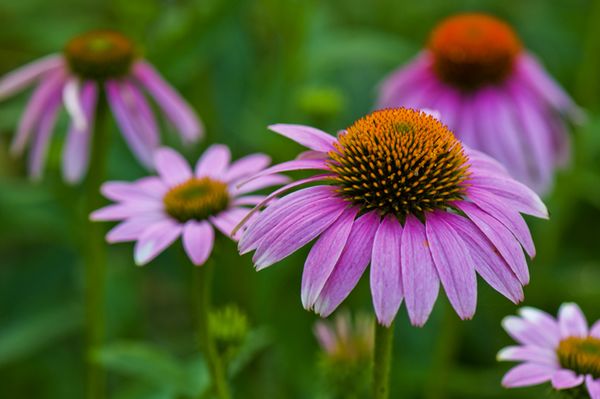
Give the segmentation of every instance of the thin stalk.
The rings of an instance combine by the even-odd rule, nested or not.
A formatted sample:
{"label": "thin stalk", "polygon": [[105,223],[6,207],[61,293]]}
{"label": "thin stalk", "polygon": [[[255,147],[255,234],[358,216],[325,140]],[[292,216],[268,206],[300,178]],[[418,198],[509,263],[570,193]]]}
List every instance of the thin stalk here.
{"label": "thin stalk", "polygon": [[390,383],[389,385],[391,367],[393,340],[393,323],[389,327],[381,326],[375,319],[375,349],[374,356],[373,379],[373,399],[388,399],[390,394]]}
{"label": "thin stalk", "polygon": [[217,398],[222,399],[231,399],[224,364],[218,352],[210,329],[209,320],[211,305],[210,299],[211,295],[212,276],[215,265],[213,261],[210,260],[202,266],[193,268],[193,296],[195,304],[197,319],[198,336],[202,350],[206,359],[211,377],[212,389]]}
{"label": "thin stalk", "polygon": [[103,199],[100,193],[100,185],[104,182],[108,144],[108,133],[107,128],[108,106],[102,93],[98,101],[93,131],[89,172],[86,180],[84,196],[85,208],[84,231],[85,236],[83,245],[85,269],[85,298],[86,320],[86,350],[87,372],[87,399],[103,399],[106,395],[106,376],[105,371],[101,365],[91,360],[91,353],[102,345],[105,333],[105,283],[106,249],[104,238],[104,231],[101,224],[89,222],[89,214],[100,207],[103,203]]}

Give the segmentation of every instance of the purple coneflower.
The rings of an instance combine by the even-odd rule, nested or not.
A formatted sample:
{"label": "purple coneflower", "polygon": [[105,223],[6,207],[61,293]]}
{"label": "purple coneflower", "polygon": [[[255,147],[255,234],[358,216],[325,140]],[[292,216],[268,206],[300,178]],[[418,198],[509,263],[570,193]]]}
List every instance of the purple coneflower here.
{"label": "purple coneflower", "polygon": [[[600,399],[600,321],[597,321],[589,330],[587,321],[580,308],[574,302],[561,305],[557,319],[540,310],[526,307],[519,311],[521,317],[511,316],[504,319],[503,326],[513,339],[517,340],[520,345],[505,348],[499,352],[498,359],[508,361],[520,361],[524,363],[515,367],[506,374],[502,382],[504,386],[509,388],[536,385],[548,382],[557,390],[570,390],[574,393],[586,386],[590,399]],[[588,397],[585,395],[572,397]]]}
{"label": "purple coneflower", "polygon": [[483,14],[462,14],[445,19],[432,32],[426,49],[407,65],[394,72],[382,83],[378,105],[382,108],[403,106],[417,108],[430,108],[439,110],[443,120],[464,144],[490,155],[506,166],[511,175],[540,193],[546,192],[551,186],[555,168],[565,164],[570,152],[566,121],[582,121],[582,113],[572,100],[548,74],[532,54],[526,51],[510,26],[494,17]]}
{"label": "purple coneflower", "polygon": [[282,171],[303,170],[321,170],[322,174],[294,182],[276,191],[258,206],[263,205],[273,197],[302,184],[316,182],[321,184],[299,190],[275,201],[251,223],[239,242],[240,253],[255,251],[253,261],[259,270],[278,262],[311,241],[317,239],[307,257],[302,278],[302,303],[306,309],[313,309],[322,316],[329,316],[350,293],[370,262],[370,282],[374,308],[379,324],[390,326],[404,298],[411,322],[420,326],[426,322],[436,300],[440,282],[456,312],[465,320],[475,314],[477,291],[476,272],[498,291],[516,303],[523,299],[522,286],[529,282],[528,268],[521,245],[531,257],[536,253],[528,227],[519,212],[547,218],[546,207],[532,190],[511,178],[503,167],[490,157],[462,145],[444,124],[424,112],[401,108],[377,111],[358,120],[336,138],[312,127],[293,125],[272,125],[271,129],[311,149],[295,160],[271,167],[255,176],[258,180]]}
{"label": "purple coneflower", "polygon": [[201,123],[190,107],[150,64],[139,57],[132,42],[121,34],[110,31],[93,31],[74,38],[66,46],[62,54],[53,54],[31,63],[4,76],[0,81],[0,100],[10,96],[33,84],[37,85],[20,121],[12,146],[13,153],[21,155],[29,145],[30,149],[28,168],[31,176],[37,179],[41,176],[50,140],[60,108],[63,103],[71,119],[63,152],[63,174],[66,181],[73,182],[81,181],[88,167],[93,127],[97,106],[101,106],[105,96],[126,141],[140,162],[148,168],[152,168],[152,153],[160,144],[159,133],[153,111],[144,93],[149,94],[187,142],[196,141],[202,134]]}
{"label": "purple coneflower", "polygon": [[106,239],[111,243],[137,241],[134,252],[135,262],[142,266],[154,258],[181,236],[186,253],[195,265],[203,265],[211,253],[214,241],[214,226],[229,238],[235,227],[250,210],[244,206],[255,205],[266,197],[246,194],[252,191],[283,183],[288,180],[285,176],[274,174],[257,179],[247,186],[236,188],[240,181],[263,170],[271,162],[265,154],[250,155],[230,164],[230,151],[225,145],[212,145],[199,159],[193,171],[185,159],[171,148],[161,148],[155,152],[154,160],[159,176],[142,178],[134,182],[107,182],[102,187],[102,193],[108,198],[117,202],[92,213],[91,219],[97,221],[123,221],[108,233]]}

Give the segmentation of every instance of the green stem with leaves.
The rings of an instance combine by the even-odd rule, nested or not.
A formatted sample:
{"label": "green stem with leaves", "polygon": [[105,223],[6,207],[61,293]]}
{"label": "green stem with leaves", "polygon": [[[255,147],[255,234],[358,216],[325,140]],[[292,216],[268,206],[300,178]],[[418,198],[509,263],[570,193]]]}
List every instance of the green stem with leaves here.
{"label": "green stem with leaves", "polygon": [[375,319],[375,347],[374,356],[373,379],[373,399],[388,399],[390,394],[390,377],[392,358],[393,341],[394,327],[393,323],[388,327],[382,326]]}
{"label": "green stem with leaves", "polygon": [[210,328],[211,296],[212,275],[216,266],[210,259],[207,263],[193,270],[193,293],[196,310],[198,327],[198,333],[202,351],[207,362],[211,378],[212,389],[217,398],[222,399],[230,399],[231,397],[227,381],[227,376],[224,363],[219,354]]}
{"label": "green stem with leaves", "polygon": [[92,355],[103,343],[105,332],[105,288],[106,246],[104,240],[104,230],[101,224],[89,221],[89,214],[103,205],[103,199],[100,193],[100,186],[104,182],[108,149],[108,132],[107,128],[108,112],[108,106],[102,93],[98,99],[91,146],[90,166],[85,185],[85,195],[84,246],[85,277],[86,343],[87,380],[87,399],[100,399],[106,397],[106,375],[103,367],[92,359]]}

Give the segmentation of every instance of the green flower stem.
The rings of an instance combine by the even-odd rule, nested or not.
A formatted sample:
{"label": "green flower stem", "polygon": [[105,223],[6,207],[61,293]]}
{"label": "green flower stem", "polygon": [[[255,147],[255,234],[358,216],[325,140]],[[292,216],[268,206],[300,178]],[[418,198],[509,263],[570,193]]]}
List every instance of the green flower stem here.
{"label": "green flower stem", "polygon": [[102,345],[105,333],[105,288],[106,246],[104,240],[104,230],[101,224],[89,221],[89,214],[103,205],[103,199],[100,193],[100,186],[104,181],[108,148],[108,132],[107,128],[108,108],[104,95],[99,94],[95,123],[92,136],[90,166],[85,185],[85,216],[84,225],[85,236],[83,245],[85,270],[86,350],[87,372],[87,399],[100,399],[106,397],[106,374],[102,366],[91,359],[92,352]]}
{"label": "green flower stem", "polygon": [[391,367],[393,340],[393,334],[394,328],[393,322],[389,327],[381,326],[375,319],[375,349],[374,356],[373,379],[373,399],[388,399],[390,392],[390,383],[389,385]]}
{"label": "green flower stem", "polygon": [[196,309],[198,328],[198,333],[202,351],[206,359],[211,377],[212,388],[217,398],[222,399],[230,399],[231,395],[229,391],[224,363],[220,357],[215,344],[209,324],[211,288],[213,270],[216,265],[210,259],[207,263],[193,270],[193,295]]}

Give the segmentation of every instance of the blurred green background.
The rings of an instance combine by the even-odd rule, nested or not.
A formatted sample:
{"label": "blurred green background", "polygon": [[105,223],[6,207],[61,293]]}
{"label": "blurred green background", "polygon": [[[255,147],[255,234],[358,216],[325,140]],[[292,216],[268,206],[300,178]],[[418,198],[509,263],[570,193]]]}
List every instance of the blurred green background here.
{"label": "blurred green background", "polygon": [[[0,75],[45,54],[59,51],[71,36],[93,28],[115,28],[139,42],[143,52],[197,109],[207,126],[206,141],[186,149],[165,125],[163,139],[193,160],[213,141],[228,144],[236,157],[258,151],[270,154],[276,162],[290,159],[300,151],[299,146],[267,131],[266,126],[274,122],[305,123],[334,132],[371,110],[379,81],[389,72],[415,55],[438,20],[457,11],[487,11],[512,23],[528,48],[539,56],[548,69],[589,112],[588,124],[572,132],[575,154],[570,168],[559,175],[555,191],[546,198],[551,214],[551,221],[530,220],[539,255],[530,265],[532,276],[525,303],[555,313],[561,302],[577,301],[591,320],[600,319],[600,86],[600,6],[593,0],[455,1],[347,0],[343,1],[125,0],[1,0],[0,5]],[[8,147],[27,95],[0,103],[0,398],[83,398],[84,388],[82,324],[83,272],[79,251],[82,241],[80,188],[64,186],[60,177],[60,149],[66,125],[64,119],[54,141],[44,182],[33,184],[25,177],[23,160],[10,159]],[[134,267],[131,244],[110,246],[106,308],[108,320],[107,346],[93,356],[109,368],[110,398],[183,398],[201,389],[207,378],[194,337],[190,300],[191,266],[182,260],[178,243],[145,268]],[[233,382],[236,398],[327,398],[312,327],[317,317],[301,308],[300,281],[305,250],[260,273],[254,272],[249,256],[238,257],[233,243],[224,238],[218,243],[215,298],[217,305],[235,304],[247,314],[254,332],[244,347]],[[473,321],[460,322],[442,297],[424,329],[410,327],[403,307],[396,322],[392,398],[539,398],[547,387],[507,391],[500,387],[500,379],[510,365],[495,362],[496,351],[512,342],[500,326],[501,318],[516,311],[515,306],[481,283],[478,310]],[[144,175],[113,126],[109,179],[130,180]],[[370,298],[365,278],[343,306],[370,311]]]}

